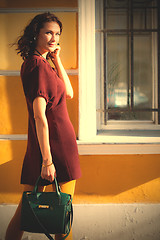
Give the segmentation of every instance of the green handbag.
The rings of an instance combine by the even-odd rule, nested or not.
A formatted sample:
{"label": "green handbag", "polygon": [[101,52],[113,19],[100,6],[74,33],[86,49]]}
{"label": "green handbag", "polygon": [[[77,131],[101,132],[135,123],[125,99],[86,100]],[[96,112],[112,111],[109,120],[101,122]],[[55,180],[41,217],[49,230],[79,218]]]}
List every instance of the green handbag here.
{"label": "green handbag", "polygon": [[72,198],[70,194],[62,193],[59,185],[55,177],[54,181],[56,188],[56,192],[38,192],[38,183],[41,177],[39,177],[32,192],[31,191],[23,192],[22,202],[21,217],[21,230],[34,233],[44,233],[50,240],[54,240],[50,234],[65,234],[64,239],[69,235],[71,229],[73,218]]}

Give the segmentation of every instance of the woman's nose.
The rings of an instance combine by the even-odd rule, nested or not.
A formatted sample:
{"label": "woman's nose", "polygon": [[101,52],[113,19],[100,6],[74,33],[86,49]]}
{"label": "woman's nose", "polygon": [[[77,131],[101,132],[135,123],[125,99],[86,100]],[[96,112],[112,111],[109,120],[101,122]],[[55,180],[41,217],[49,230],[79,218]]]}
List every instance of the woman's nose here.
{"label": "woman's nose", "polygon": [[53,32],[52,37],[52,41],[55,41],[55,34]]}

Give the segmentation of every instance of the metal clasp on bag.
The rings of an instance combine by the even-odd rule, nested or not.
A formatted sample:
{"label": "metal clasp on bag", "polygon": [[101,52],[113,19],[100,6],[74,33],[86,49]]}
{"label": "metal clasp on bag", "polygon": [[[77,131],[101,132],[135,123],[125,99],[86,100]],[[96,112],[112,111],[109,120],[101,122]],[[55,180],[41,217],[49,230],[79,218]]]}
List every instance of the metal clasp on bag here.
{"label": "metal clasp on bag", "polygon": [[31,192],[26,192],[26,195],[31,195]]}
{"label": "metal clasp on bag", "polygon": [[44,209],[48,209],[49,207],[49,205],[39,205],[38,208]]}

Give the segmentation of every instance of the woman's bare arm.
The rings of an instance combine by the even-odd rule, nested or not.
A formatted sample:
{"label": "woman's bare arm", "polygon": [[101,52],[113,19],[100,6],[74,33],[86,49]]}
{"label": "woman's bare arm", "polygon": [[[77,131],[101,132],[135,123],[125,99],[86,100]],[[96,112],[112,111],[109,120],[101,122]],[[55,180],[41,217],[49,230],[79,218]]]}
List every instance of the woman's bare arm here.
{"label": "woman's bare arm", "polygon": [[40,148],[43,160],[42,164],[41,177],[46,179],[52,182],[54,179],[55,172],[55,168],[53,164],[51,164],[52,162],[52,157],[50,149],[49,137],[49,133],[48,124],[46,116],[46,100],[42,97],[37,97],[33,102],[33,109],[35,122],[36,126],[36,130]]}
{"label": "woman's bare arm", "polygon": [[60,49],[61,49],[59,45],[58,45],[56,50],[54,52],[50,53],[50,55],[51,59],[55,66],[59,76],[63,81],[65,85],[66,90],[66,94],[67,98],[73,98],[73,89],[69,78],[64,68],[59,55],[60,53]]}

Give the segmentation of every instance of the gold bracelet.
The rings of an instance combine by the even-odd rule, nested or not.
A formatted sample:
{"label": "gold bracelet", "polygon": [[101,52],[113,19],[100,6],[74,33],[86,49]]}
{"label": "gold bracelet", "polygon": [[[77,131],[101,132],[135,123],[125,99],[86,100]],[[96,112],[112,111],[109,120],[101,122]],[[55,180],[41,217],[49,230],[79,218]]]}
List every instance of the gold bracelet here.
{"label": "gold bracelet", "polygon": [[42,167],[48,167],[52,165],[53,163],[53,162],[47,165],[43,164],[42,163]]}

